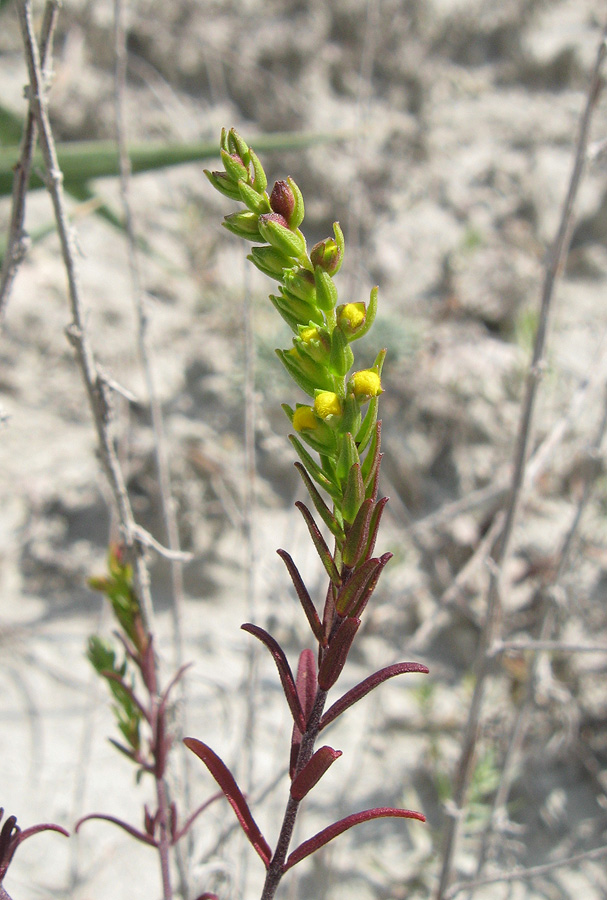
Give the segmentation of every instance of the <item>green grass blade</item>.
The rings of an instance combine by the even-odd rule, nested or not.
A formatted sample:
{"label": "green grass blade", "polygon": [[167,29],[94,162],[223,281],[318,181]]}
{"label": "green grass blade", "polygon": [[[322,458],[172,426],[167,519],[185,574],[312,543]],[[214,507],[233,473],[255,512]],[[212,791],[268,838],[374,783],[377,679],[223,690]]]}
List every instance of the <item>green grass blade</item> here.
{"label": "green grass blade", "polygon": [[[72,184],[85,182],[92,179],[120,175],[119,153],[115,141],[86,141],[57,144],[58,162],[64,177],[65,188]],[[210,160],[218,157],[216,143],[165,144],[151,142],[133,145],[128,149],[133,173],[144,172],[194,162]],[[341,140],[346,136],[343,132],[328,133],[284,133],[259,136],[256,140],[256,146],[263,151],[295,149],[324,142]],[[18,159],[19,150],[18,145],[0,147],[0,195],[11,194],[13,179],[13,168]],[[35,153],[30,188],[41,188],[43,184],[35,169],[41,170],[43,165],[40,153]]]}

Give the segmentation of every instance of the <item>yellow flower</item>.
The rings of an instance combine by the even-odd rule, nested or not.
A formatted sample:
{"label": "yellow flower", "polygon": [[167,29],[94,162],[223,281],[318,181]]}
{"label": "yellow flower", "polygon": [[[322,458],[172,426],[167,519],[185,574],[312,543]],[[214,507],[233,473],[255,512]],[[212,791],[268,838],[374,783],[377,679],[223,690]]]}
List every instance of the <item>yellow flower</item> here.
{"label": "yellow flower", "polygon": [[367,370],[362,370],[353,374],[350,382],[350,386],[356,398],[364,402],[377,396],[382,393],[382,389],[380,377],[374,370],[369,369]]}
{"label": "yellow flower", "polygon": [[308,343],[314,340],[319,340],[320,336],[317,328],[313,326],[309,326],[301,329],[300,332],[300,337],[304,343]]}
{"label": "yellow flower", "polygon": [[315,396],[314,407],[314,412],[321,418],[325,420],[332,416],[340,416],[342,411],[341,403],[338,396],[334,392],[328,391],[321,391]]}
{"label": "yellow flower", "polygon": [[348,303],[339,308],[338,313],[339,324],[346,323],[350,330],[353,332],[364,323],[366,316],[366,308],[364,303]]}
{"label": "yellow flower", "polygon": [[302,406],[297,407],[293,415],[292,423],[295,430],[299,432],[306,430],[313,430],[317,428],[319,424],[313,409],[309,406],[302,405]]}

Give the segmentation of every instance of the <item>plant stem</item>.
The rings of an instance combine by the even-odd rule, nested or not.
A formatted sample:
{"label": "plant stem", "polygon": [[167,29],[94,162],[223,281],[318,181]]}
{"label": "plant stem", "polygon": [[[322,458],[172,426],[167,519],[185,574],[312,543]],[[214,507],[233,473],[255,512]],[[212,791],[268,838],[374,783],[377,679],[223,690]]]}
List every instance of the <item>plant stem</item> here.
{"label": "plant stem", "polygon": [[[289,796],[276,848],[268,869],[261,900],[272,900],[275,894],[283,874],[283,868],[295,826],[300,801]],[[306,730],[302,737],[296,768],[294,776],[300,772],[313,755],[315,742],[319,731],[320,723],[328,692],[318,688],[314,704],[309,718]]]}
{"label": "plant stem", "polygon": [[160,835],[158,849],[160,860],[161,873],[163,889],[163,900],[173,900],[173,893],[171,884],[169,854],[170,840],[168,830],[168,799],[166,785],[164,778],[156,778],[156,788],[158,808],[160,812],[159,823],[159,829]]}

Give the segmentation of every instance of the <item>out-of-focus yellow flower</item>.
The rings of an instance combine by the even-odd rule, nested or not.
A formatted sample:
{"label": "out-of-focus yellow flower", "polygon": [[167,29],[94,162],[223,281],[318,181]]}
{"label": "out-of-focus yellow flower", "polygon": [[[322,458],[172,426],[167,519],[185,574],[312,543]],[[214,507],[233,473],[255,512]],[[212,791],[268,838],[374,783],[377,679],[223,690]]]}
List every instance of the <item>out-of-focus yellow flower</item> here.
{"label": "out-of-focus yellow flower", "polygon": [[341,402],[338,396],[334,392],[328,391],[321,391],[316,395],[314,403],[314,412],[321,418],[325,420],[332,416],[337,416],[341,415],[342,409]]}
{"label": "out-of-focus yellow flower", "polygon": [[363,402],[377,396],[382,393],[381,381],[379,375],[372,368],[354,373],[350,381],[350,385],[355,397]]}
{"label": "out-of-focus yellow flower", "polygon": [[306,430],[313,430],[318,428],[319,423],[313,409],[309,406],[302,405],[302,406],[297,407],[293,415],[292,423],[295,430],[299,432]]}

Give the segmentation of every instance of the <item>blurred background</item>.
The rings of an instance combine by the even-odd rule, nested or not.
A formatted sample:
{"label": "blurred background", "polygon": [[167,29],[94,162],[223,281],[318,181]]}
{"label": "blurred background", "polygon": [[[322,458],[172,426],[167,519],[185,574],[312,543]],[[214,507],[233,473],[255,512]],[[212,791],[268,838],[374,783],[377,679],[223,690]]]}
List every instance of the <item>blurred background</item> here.
{"label": "blurred background", "polygon": [[[473,685],[472,668],[484,614],[486,537],[506,498],[524,380],[537,323],[546,252],[557,229],[606,8],[594,0],[222,0],[122,0],[127,32],[126,122],[129,142],[218,142],[221,126],[235,126],[254,148],[256,136],[288,131],[317,134],[304,149],[260,153],[270,181],[291,175],[305,194],[308,244],[328,236],[336,219],[346,232],[346,259],[338,280],[341,302],[365,301],[377,283],[381,305],[375,328],[356,349],[358,368],[385,346],[383,493],[390,496],[378,551],[394,553],[340,686],[349,687],[379,667],[407,658],[425,662],[431,675],[395,679],[350,711],[329,738],[344,754],[309,800],[299,823],[298,841],[361,807],[401,805],[423,810],[429,823],[375,822],[354,829],[288,875],[281,895],[306,900],[429,898],[436,887],[447,804]],[[175,710],[177,726],[208,743],[246,780],[255,816],[272,843],[285,801],[290,719],[272,662],[238,628],[247,619],[270,628],[294,662],[309,635],[276,547],[286,548],[320,599],[324,576],[292,503],[302,495],[281,403],[300,400],[272,351],[291,340],[266,298],[272,284],[245,261],[246,246],[220,227],[234,205],[211,190],[198,163],[132,176],[134,232],[146,242],[139,259],[155,379],[164,414],[181,545],[193,558],[184,568],[184,602],[180,613],[189,670],[186,703]],[[597,107],[569,257],[553,308],[534,439],[534,477],[525,494],[505,581],[502,638],[521,642],[541,635],[564,645],[535,661],[525,649],[499,656],[490,680],[457,875],[473,878],[514,726],[523,721],[520,747],[508,772],[507,819],[487,848],[489,871],[537,865],[607,844],[607,653],[573,652],[573,646],[607,645],[607,482],[600,442],[606,400],[607,253],[606,100]],[[86,577],[103,572],[108,541],[115,534],[88,406],[65,330],[70,318],[58,241],[52,230],[31,247],[7,306],[0,343],[0,802],[23,826],[52,820],[68,828],[87,811],[110,812],[138,825],[151,785],[135,787],[132,770],[106,741],[115,730],[104,685],[97,684],[84,657],[87,635],[112,629],[101,599],[86,588]],[[139,401],[116,400],[120,449],[138,522],[165,543],[126,237],[86,203],[71,200],[88,326],[101,365]],[[155,855],[106,823],[89,823],[76,841],[45,835],[21,847],[5,886],[16,899],[145,900],[161,895]],[[49,105],[57,141],[115,138],[114,4],[106,0],[67,0],[60,11]],[[190,897],[212,889],[224,900],[258,896],[262,866],[235,830],[232,811],[221,801],[198,821],[190,851]],[[605,897],[604,858],[523,881],[478,889],[474,898]],[[26,75],[14,2],[0,11],[2,107],[22,117]],[[170,567],[153,558],[152,585],[162,657],[169,673],[175,650]],[[45,191],[29,196],[27,226],[32,232],[53,222]],[[189,790],[192,809],[215,790],[208,773],[193,759]],[[587,486],[593,489],[564,568],[560,566],[565,540]],[[100,201],[120,215],[118,178],[91,184]],[[9,201],[1,199],[0,222],[8,223]]]}

